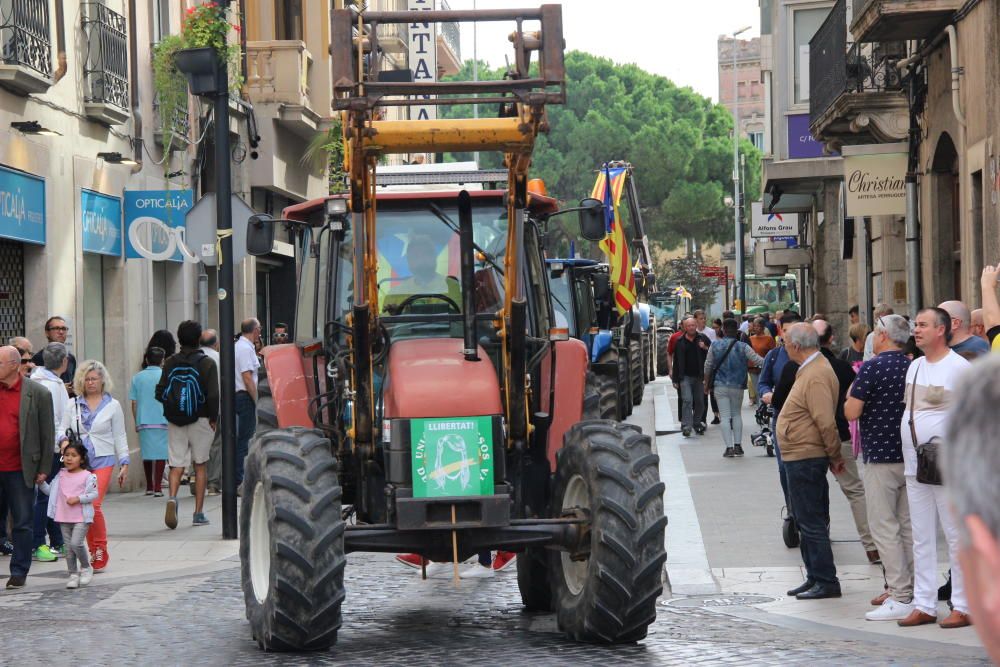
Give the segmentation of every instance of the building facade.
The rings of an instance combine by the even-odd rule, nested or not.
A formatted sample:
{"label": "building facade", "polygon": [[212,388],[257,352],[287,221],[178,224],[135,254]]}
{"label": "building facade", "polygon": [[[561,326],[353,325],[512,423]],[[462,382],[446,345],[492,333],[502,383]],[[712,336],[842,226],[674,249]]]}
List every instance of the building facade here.
{"label": "building facade", "polygon": [[736,110],[735,102],[738,98],[738,119],[741,136],[747,137],[757,148],[763,150],[764,146],[765,120],[765,103],[764,88],[761,72],[761,47],[760,38],[742,40],[724,36],[720,36],[717,43],[719,88],[718,101],[732,113]]}

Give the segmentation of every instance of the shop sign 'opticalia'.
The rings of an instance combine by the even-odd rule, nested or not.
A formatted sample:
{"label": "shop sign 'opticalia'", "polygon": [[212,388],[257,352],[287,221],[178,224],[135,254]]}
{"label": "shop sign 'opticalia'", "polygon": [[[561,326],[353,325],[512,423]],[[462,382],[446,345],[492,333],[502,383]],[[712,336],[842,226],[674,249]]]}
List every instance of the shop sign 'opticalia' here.
{"label": "shop sign 'opticalia'", "polygon": [[82,230],[82,250],[87,252],[120,257],[122,253],[122,207],[120,198],[111,196],[81,188],[80,203]]}
{"label": "shop sign 'opticalia'", "polygon": [[413,490],[414,498],[477,495],[486,495],[494,493],[493,464],[493,424],[490,416],[436,419],[412,419],[411,426]]}
{"label": "shop sign 'opticalia'", "polygon": [[0,166],[0,237],[44,245],[46,241],[46,231],[45,227],[46,217],[45,182],[42,178]]}
{"label": "shop sign 'opticalia'", "polygon": [[198,257],[185,242],[185,216],[193,204],[193,192],[189,189],[179,190],[125,190],[126,259],[146,258],[153,261],[198,262]]}
{"label": "shop sign 'opticalia'", "polygon": [[905,215],[905,180],[907,168],[906,144],[896,143],[865,146],[845,146],[843,150],[844,160],[844,186],[846,197],[846,216],[861,217],[885,215]]}

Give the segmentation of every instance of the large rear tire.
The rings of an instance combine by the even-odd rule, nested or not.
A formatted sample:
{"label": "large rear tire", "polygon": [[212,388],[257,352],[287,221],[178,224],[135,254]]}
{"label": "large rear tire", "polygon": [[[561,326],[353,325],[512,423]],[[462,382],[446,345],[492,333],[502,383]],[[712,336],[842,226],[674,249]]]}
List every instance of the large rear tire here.
{"label": "large rear tire", "polygon": [[259,373],[257,389],[258,397],[256,405],[257,423],[255,434],[260,435],[268,431],[278,428],[278,424],[274,400],[269,387],[269,379],[267,375],[266,366],[262,364],[259,369]]}
{"label": "large rear tire", "polygon": [[638,340],[631,340],[629,343],[629,365],[631,389],[631,397],[633,406],[639,405],[642,401],[644,389],[643,375],[642,362],[643,364],[642,351],[642,343]]}
{"label": "large rear tire", "polygon": [[664,533],[667,520],[663,513],[663,483],[659,480],[658,456],[653,453],[651,439],[633,425],[604,422],[581,422],[570,428],[564,436],[564,446],[558,453],[550,516],[558,517],[578,509],[591,520],[587,549],[574,560],[568,552],[550,553],[551,583],[559,628],[571,638],[580,641],[607,643],[633,642],[644,638],[656,615],[656,600],[662,592],[662,571],[665,560]]}
{"label": "large rear tire", "polygon": [[332,452],[330,441],[315,431],[297,427],[270,431],[254,439],[246,461],[240,518],[241,580],[248,618],[254,638],[262,649],[270,651],[303,651],[327,649],[336,642],[341,622],[341,606],[345,596],[343,578],[346,561],[344,547],[345,524],[341,516],[341,488],[337,472],[339,464]]}
{"label": "large rear tire", "polygon": [[608,376],[588,370],[587,377],[586,394],[584,406],[584,419],[603,419],[618,420],[617,394],[614,380]]}
{"label": "large rear tire", "polygon": [[670,337],[666,330],[657,332],[656,341],[656,372],[658,376],[668,376],[669,370],[668,346]]}

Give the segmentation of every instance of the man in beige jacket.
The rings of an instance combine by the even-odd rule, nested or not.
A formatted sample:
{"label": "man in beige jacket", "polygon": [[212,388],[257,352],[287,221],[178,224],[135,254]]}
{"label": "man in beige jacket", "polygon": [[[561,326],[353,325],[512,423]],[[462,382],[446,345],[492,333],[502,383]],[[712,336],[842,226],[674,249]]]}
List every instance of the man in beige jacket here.
{"label": "man in beige jacket", "polygon": [[841,597],[841,590],[834,563],[829,534],[829,488],[826,475],[828,468],[836,475],[844,471],[840,438],[836,422],[836,409],[839,387],[837,377],[829,363],[820,352],[818,336],[812,325],[799,322],[785,331],[785,345],[790,359],[799,365],[795,381],[779,415],[777,431],[788,481],[788,494],[800,533],[800,549],[807,573],[806,582],[787,593],[803,600]]}

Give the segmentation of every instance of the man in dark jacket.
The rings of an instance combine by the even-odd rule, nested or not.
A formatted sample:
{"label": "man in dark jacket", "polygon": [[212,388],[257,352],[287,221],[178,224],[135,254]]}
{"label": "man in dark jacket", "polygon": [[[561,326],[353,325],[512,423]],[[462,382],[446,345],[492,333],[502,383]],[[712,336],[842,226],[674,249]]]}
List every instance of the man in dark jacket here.
{"label": "man in dark jacket", "polygon": [[[164,404],[164,414],[168,421],[169,491],[164,523],[173,530],[177,525],[177,494],[184,471],[193,461],[195,472],[195,507],[193,517],[193,526],[205,525],[209,523],[202,510],[207,482],[207,466],[217,423],[219,407],[219,378],[215,361],[200,349],[201,326],[198,322],[187,320],[179,325],[177,333],[180,350],[165,361],[160,381],[155,389],[155,398]],[[188,416],[178,415],[177,395],[184,397],[186,410],[195,413]]]}
{"label": "man in dark jacket", "polygon": [[828,321],[816,319],[813,325],[819,337],[820,351],[827,358],[838,379],[839,389],[836,410],[836,421],[842,445],[842,457],[845,463],[844,472],[834,476],[850,504],[856,528],[869,561],[875,563],[879,561],[879,555],[869,528],[864,486],[860,476],[853,450],[848,422],[844,413],[844,406],[848,390],[856,378],[856,374],[849,363],[837,357],[832,351],[833,337],[833,328]]}
{"label": "man in dark jacket", "polygon": [[2,346],[0,350],[0,494],[5,500],[11,514],[13,551],[10,563],[10,576],[6,584],[6,589],[15,589],[24,587],[32,559],[34,488],[36,484],[45,481],[51,469],[54,452],[55,432],[52,397],[44,386],[20,375],[21,356],[13,346]]}
{"label": "man in dark jacket", "polygon": [[685,437],[689,437],[693,428],[699,435],[705,432],[706,426],[703,421],[698,421],[704,410],[704,368],[707,352],[711,344],[710,339],[697,331],[697,321],[693,318],[684,319],[682,326],[684,333],[677,341],[674,351],[672,367],[672,384],[680,393],[682,400],[682,432]]}

